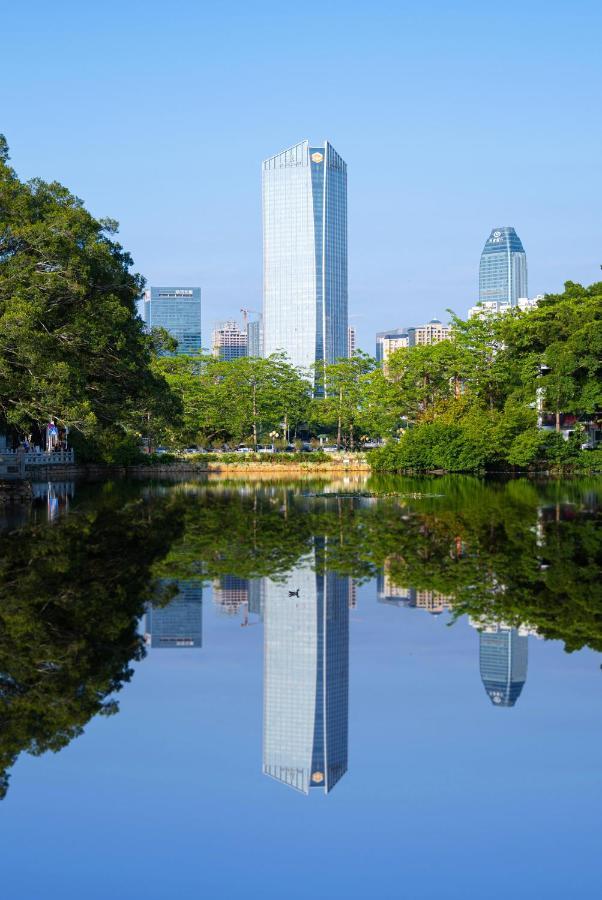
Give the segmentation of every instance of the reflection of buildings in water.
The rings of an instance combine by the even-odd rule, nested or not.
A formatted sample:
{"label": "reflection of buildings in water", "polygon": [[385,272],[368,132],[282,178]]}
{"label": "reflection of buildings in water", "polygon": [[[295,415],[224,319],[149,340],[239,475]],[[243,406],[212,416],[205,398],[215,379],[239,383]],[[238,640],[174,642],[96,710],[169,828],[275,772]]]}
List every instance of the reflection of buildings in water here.
{"label": "reflection of buildings in water", "polygon": [[263,610],[264,584],[267,579],[260,578],[256,579],[251,579],[249,582],[248,595],[248,610],[249,614],[257,615],[262,622],[263,620]]}
{"label": "reflection of buildings in water", "polygon": [[219,611],[226,615],[237,615],[243,605],[249,603],[249,580],[231,575],[226,575],[214,580],[212,588],[213,601]]}
{"label": "reflection of buildings in water", "polygon": [[452,609],[453,595],[445,595],[437,591],[429,590],[418,590],[410,587],[411,606],[426,610],[432,615],[440,615],[443,611]]}
{"label": "reflection of buildings in water", "polygon": [[[215,605],[222,614],[234,616],[241,611],[246,621],[249,615],[256,615],[259,621],[263,621],[263,611],[265,591],[265,585],[270,580],[265,577],[246,579],[228,575],[220,577],[213,582],[213,597]],[[349,609],[357,609],[357,585],[352,577],[340,579],[346,582],[346,586]]]}
{"label": "reflection of buildings in water", "polygon": [[[145,634],[145,642],[153,648],[202,648],[202,583],[196,581],[176,580],[178,592],[168,604],[162,607],[149,604],[146,611]],[[161,588],[172,583],[168,578],[160,581]]]}
{"label": "reflection of buildings in water", "polygon": [[378,573],[377,578],[377,599],[379,603],[384,603],[397,606],[408,606],[412,605],[411,590],[407,587],[396,584],[391,577],[388,564],[385,562],[384,570]]}
{"label": "reflection of buildings in water", "polygon": [[318,574],[313,570],[315,551],[287,574],[285,582],[264,579],[264,726],[263,773],[308,795],[311,787],[322,788],[327,794],[347,771],[348,738],[349,594],[349,579],[331,574]]}
{"label": "reflection of buildings in water", "polygon": [[454,595],[445,595],[437,591],[418,589],[397,584],[390,574],[390,562],[386,561],[383,570],[377,575],[377,602],[398,606],[423,609],[427,611],[432,615],[438,615],[444,611],[452,609]]}
{"label": "reflection of buildings in water", "polygon": [[493,623],[470,618],[469,623],[479,631],[479,658],[480,672],[484,687],[493,704],[497,706],[508,707],[514,706],[521,693],[527,677],[528,657],[528,636],[537,634],[535,630],[523,626],[514,628],[502,623]]}
{"label": "reflection of buildings in water", "polygon": [[357,608],[357,584],[353,578],[349,577],[347,580],[348,584],[347,586],[348,594],[348,606],[350,610]]}

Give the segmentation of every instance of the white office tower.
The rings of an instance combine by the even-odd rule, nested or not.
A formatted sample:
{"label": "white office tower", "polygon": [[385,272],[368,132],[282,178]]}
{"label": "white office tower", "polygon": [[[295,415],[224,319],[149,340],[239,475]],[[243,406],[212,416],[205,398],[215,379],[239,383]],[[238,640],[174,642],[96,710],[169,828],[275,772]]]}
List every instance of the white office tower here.
{"label": "white office tower", "polygon": [[311,372],[314,364],[329,363],[348,355],[347,218],[347,165],[328,142],[318,148],[304,141],[262,163],[263,215],[263,311],[265,356],[282,350],[293,364]]}

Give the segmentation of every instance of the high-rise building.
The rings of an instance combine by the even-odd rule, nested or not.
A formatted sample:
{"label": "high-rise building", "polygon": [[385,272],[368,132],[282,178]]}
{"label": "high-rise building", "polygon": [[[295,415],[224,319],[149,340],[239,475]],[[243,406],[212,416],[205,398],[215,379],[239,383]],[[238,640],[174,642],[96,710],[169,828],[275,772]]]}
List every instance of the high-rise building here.
{"label": "high-rise building", "polygon": [[256,320],[248,321],[247,326],[247,353],[249,357],[263,357],[263,320],[261,315]]}
{"label": "high-rise building", "polygon": [[212,351],[214,356],[220,359],[228,361],[241,357],[247,356],[248,339],[248,335],[246,331],[241,329],[237,323],[233,321],[229,321],[217,324],[212,333]]}
{"label": "high-rise building", "polygon": [[285,352],[293,365],[309,370],[316,363],[329,363],[347,356],[348,300],[347,249],[347,175],[346,164],[328,141],[317,148],[306,140],[264,161],[262,167],[263,195],[263,278],[264,352],[266,356],[279,351]]}
{"label": "high-rise building", "polygon": [[411,327],[407,329],[408,335],[408,345],[411,347],[436,344],[441,341],[449,339],[451,334],[451,327],[448,325],[444,325],[437,319],[431,319],[429,322],[421,326]]}
{"label": "high-rise building", "polygon": [[375,356],[378,364],[382,364],[384,361],[384,348],[385,342],[400,339],[404,340],[407,339],[407,329],[403,328],[398,328],[376,333],[376,339]]}
{"label": "high-rise building", "polygon": [[356,349],[356,331],[354,326],[348,326],[347,353],[348,358],[352,358],[355,353]]}
{"label": "high-rise building", "polygon": [[[145,642],[153,648],[171,649],[186,648],[202,648],[202,583],[190,580],[177,580],[178,593],[165,605],[148,604],[145,619]],[[168,580],[161,580],[160,589],[172,583]]]}
{"label": "high-rise building", "polygon": [[177,354],[192,354],[201,351],[201,289],[197,287],[151,287],[143,292],[143,317],[148,330],[159,327],[168,331],[178,342]]}
{"label": "high-rise building", "polygon": [[[486,301],[470,308],[468,312],[468,317],[483,317],[493,315],[498,315],[507,312],[513,308],[509,302],[491,301]],[[544,295],[537,295],[532,298],[518,298],[516,306],[520,311],[527,312],[533,310],[539,305],[540,301],[544,299]]]}
{"label": "high-rise building", "polygon": [[523,688],[527,675],[528,653],[528,639],[527,634],[518,629],[501,624],[479,625],[479,652],[480,674],[486,691],[494,705],[508,707],[514,706]]}
{"label": "high-rise building", "polygon": [[409,342],[410,338],[408,333],[400,333],[394,336],[385,336],[382,342],[382,364],[386,371],[387,363],[392,353],[400,349],[409,347]]}
{"label": "high-rise building", "polygon": [[517,305],[518,299],[528,297],[527,264],[526,255],[521,241],[513,227],[505,226],[493,229],[485,244],[480,258],[479,281],[479,301],[483,303],[494,301],[501,303],[507,303],[512,307]]}
{"label": "high-rise building", "polygon": [[327,794],[347,771],[348,746],[349,620],[349,579],[332,574],[315,572],[315,550],[293,569],[283,581],[264,580],[264,726],[263,773],[306,794],[313,788],[321,788]]}

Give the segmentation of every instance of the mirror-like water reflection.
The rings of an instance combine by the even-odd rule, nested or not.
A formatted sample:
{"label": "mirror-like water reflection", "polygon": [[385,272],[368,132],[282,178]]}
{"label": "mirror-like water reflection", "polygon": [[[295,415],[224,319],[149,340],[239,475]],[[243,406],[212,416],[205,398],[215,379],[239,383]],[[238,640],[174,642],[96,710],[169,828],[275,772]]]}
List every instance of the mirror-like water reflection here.
{"label": "mirror-like water reflection", "polygon": [[[381,479],[284,483],[256,482],[53,484],[36,485],[33,506],[5,509],[0,540],[0,766],[7,846],[11,846],[11,820],[40,770],[52,785],[59,759],[80,751],[91,755],[86,784],[104,763],[109,733],[115,735],[110,752],[116,753],[129,716],[149,746],[139,766],[161,746],[191,740],[198,754],[198,767],[169,770],[151,771],[158,797],[162,780],[201,797],[214,783],[237,789],[227,802],[229,820],[199,818],[199,840],[216,828],[222,836],[249,807],[268,831],[265,815],[276,804],[283,829],[297,832],[295,849],[286,849],[263,896],[304,896],[317,889],[314,875],[278,883],[277,870],[314,845],[310,837],[299,838],[298,825],[308,814],[315,829],[322,815],[332,829],[380,815],[389,828],[392,812],[387,799],[407,790],[408,771],[421,785],[425,809],[434,784],[445,794],[451,777],[464,785],[462,798],[455,795],[456,813],[466,829],[470,790],[490,790],[498,803],[499,758],[513,758],[502,778],[513,807],[512,780],[525,771],[555,796],[563,814],[575,800],[569,756],[563,773],[535,769],[528,743],[541,759],[580,748],[583,786],[589,798],[599,797],[599,773],[590,767],[600,733],[599,672],[602,631],[600,479],[536,483],[451,477],[436,479]],[[354,878],[374,876],[374,841],[365,863],[348,855],[335,896],[364,896]],[[473,896],[460,876],[444,889],[436,874],[421,883],[414,875],[407,896]],[[238,866],[214,860],[210,879],[226,897],[243,896]],[[507,821],[483,813],[490,834],[472,839],[480,849],[508,842]],[[257,872],[246,884],[257,892],[270,856],[258,836],[251,840]],[[421,759],[396,765],[402,747],[429,734]],[[546,896],[561,896],[570,879],[568,866],[546,884]],[[379,896],[400,896],[381,860],[377,879]],[[591,811],[582,809],[574,822],[583,848],[588,844]],[[565,698],[556,724],[553,697],[542,689],[543,674]],[[149,896],[171,896],[167,862]],[[324,797],[303,814],[293,793]],[[158,726],[174,709],[181,711],[175,734]],[[178,877],[180,896],[194,896],[194,879]],[[492,755],[489,777],[481,770],[475,748]],[[390,718],[400,716],[397,746],[390,746]],[[160,831],[165,798],[149,818]],[[224,736],[242,751],[235,768]],[[123,708],[108,732],[97,717],[112,716]],[[350,849],[341,847],[335,831],[330,838],[334,855]],[[152,728],[142,713],[149,702],[155,707]],[[381,848],[396,846],[388,831],[381,835]],[[530,819],[545,822],[544,808],[534,807]],[[436,813],[450,826],[452,809]],[[63,882],[54,896],[71,897]],[[182,696],[164,696],[168,684]],[[71,791],[68,769],[63,790]],[[322,854],[315,874],[327,864]],[[453,778],[445,763],[454,760]]]}

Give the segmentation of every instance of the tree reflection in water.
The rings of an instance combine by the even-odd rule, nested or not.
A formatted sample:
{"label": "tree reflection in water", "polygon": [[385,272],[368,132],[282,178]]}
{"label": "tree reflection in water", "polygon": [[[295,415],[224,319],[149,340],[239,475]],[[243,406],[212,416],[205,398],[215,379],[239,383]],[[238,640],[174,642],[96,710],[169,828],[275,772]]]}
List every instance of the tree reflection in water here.
{"label": "tree reflection in water", "polygon": [[[77,492],[70,511],[50,522],[7,523],[14,529],[0,536],[0,790],[7,791],[7,772],[22,751],[38,754],[66,746],[94,715],[116,712],[115,694],[132,675],[132,664],[146,652],[138,623],[150,598],[159,606],[177,595],[179,583],[269,578],[284,585],[287,573],[309,558],[317,575],[364,581],[377,578],[379,599],[436,611],[450,607],[454,618],[467,613],[482,635],[510,634],[526,628],[546,639],[562,640],[568,652],[586,646],[602,652],[602,535],[599,504],[602,481],[593,479],[538,484],[525,480],[485,482],[475,478],[446,477],[438,479],[374,478],[361,486],[308,481],[299,483],[110,484]],[[517,687],[499,688],[488,673],[492,649],[480,668],[490,697],[500,696],[508,706]],[[484,640],[486,647],[510,642],[510,637]]]}

